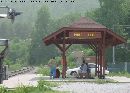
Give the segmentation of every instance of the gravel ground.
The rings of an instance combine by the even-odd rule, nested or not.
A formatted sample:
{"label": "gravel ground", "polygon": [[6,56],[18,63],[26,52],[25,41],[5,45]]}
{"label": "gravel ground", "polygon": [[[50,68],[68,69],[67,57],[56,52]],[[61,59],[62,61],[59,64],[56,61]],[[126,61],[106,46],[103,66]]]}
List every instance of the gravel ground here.
{"label": "gravel ground", "polygon": [[[130,93],[130,83],[130,78],[122,77],[115,76],[113,77],[106,77],[120,82],[129,82],[129,83],[112,83],[100,84],[84,82],[75,82],[71,83],[67,82],[61,83],[63,84],[57,87],[53,87],[52,89],[62,91],[69,91],[71,93]],[[21,84],[26,85],[30,85],[37,86],[37,81],[41,79],[42,79],[44,78],[40,75],[36,74],[33,74],[29,73],[31,74],[26,74],[20,75],[13,77],[9,78],[9,80],[4,80],[3,84],[2,85],[9,88],[14,88]]]}
{"label": "gravel ground", "polygon": [[83,82],[85,83],[81,82],[77,82],[75,83],[64,83],[63,85],[56,87],[55,87],[51,89],[62,91],[69,91],[71,93],[130,93],[130,83],[114,83],[100,84],[91,83]]}

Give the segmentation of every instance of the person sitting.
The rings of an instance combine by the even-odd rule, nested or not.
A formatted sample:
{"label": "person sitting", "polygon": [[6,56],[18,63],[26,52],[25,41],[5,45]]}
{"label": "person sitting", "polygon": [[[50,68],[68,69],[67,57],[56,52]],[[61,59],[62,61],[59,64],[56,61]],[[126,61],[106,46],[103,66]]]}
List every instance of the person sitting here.
{"label": "person sitting", "polygon": [[83,62],[83,63],[80,68],[81,69],[80,78],[87,78],[88,77],[87,72],[88,66],[87,62],[86,64],[84,59]]}
{"label": "person sitting", "polygon": [[60,76],[60,71],[58,66],[57,64],[56,71],[56,77],[54,78],[59,78]]}

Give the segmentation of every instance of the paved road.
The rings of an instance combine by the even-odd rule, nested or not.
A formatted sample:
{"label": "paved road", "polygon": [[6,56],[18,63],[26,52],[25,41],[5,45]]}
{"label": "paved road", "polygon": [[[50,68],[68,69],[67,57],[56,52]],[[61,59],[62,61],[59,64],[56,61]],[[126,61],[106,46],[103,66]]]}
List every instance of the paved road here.
{"label": "paved road", "polygon": [[37,85],[37,81],[40,80],[41,75],[35,74],[35,73],[37,69],[37,67],[34,68],[36,69],[31,70],[31,71],[24,74],[22,74],[15,76],[11,77],[7,80],[4,80],[2,85],[8,88],[14,88],[21,85],[31,85],[36,86]]}
{"label": "paved road", "polygon": [[8,88],[14,88],[21,85],[31,85],[36,86],[37,85],[37,81],[40,79],[36,79],[41,77],[42,76],[35,74],[30,74],[26,73],[28,74],[19,75],[12,77],[7,80],[5,80],[3,81],[3,85]]}

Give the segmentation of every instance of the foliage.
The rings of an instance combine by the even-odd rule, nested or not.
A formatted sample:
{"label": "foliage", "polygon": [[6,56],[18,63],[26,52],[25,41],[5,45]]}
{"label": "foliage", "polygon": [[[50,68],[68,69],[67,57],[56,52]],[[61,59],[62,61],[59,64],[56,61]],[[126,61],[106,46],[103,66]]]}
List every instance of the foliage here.
{"label": "foliage", "polygon": [[26,86],[22,85],[18,87],[12,92],[17,93],[29,93],[35,90],[36,89],[30,86]]}
{"label": "foliage", "polygon": [[61,62],[62,58],[61,56],[56,56],[58,57],[55,57],[56,64],[59,66],[60,64],[61,66]]}
{"label": "foliage", "polygon": [[67,63],[69,64],[67,64],[69,68],[73,68],[77,66],[76,65],[74,57],[73,58],[72,54],[69,54],[67,57]]}
{"label": "foliage", "polygon": [[20,69],[24,66],[22,64],[16,63],[17,64],[13,64],[9,66],[9,71],[21,70]]}
{"label": "foliage", "polygon": [[96,78],[95,83],[99,84],[112,83],[116,83],[118,81],[110,80],[101,79],[97,79]]}
{"label": "foliage", "polygon": [[110,76],[124,76],[130,78],[130,73],[126,72],[127,71],[123,71],[121,72],[111,72],[107,75]]}
{"label": "foliage", "polygon": [[30,48],[30,60],[29,58],[30,64],[40,64],[44,62],[44,63],[52,56],[56,55],[55,49],[54,46],[50,46],[48,47],[43,44],[42,38],[46,36],[50,31],[51,24],[52,20],[51,22],[49,11],[47,7],[43,6],[38,12],[38,14],[37,19],[35,23],[35,27],[33,32],[31,36],[32,40]]}
{"label": "foliage", "polygon": [[40,66],[37,71],[37,74],[42,74],[44,76],[49,76],[50,75],[50,71],[49,67]]}
{"label": "foliage", "polygon": [[7,93],[7,90],[2,86],[0,86],[0,93]]}
{"label": "foliage", "polygon": [[16,38],[19,40],[20,39],[24,40],[29,38],[29,36],[32,31],[32,26],[30,25],[33,25],[29,23],[29,25],[27,21],[26,23],[24,22],[20,23],[22,22],[18,22],[14,23],[14,25],[11,24],[13,23],[7,22],[1,22],[0,25],[0,30],[1,28],[0,33],[1,33],[0,36],[1,38],[5,38],[10,40],[14,40]]}
{"label": "foliage", "polygon": [[[97,6],[95,6],[95,8],[88,11],[88,7],[87,5],[89,0],[82,0],[74,3],[77,3],[72,5],[68,3],[58,4],[59,8],[54,5],[50,4],[47,4],[47,6],[40,4],[39,6],[37,5],[33,6],[33,11],[29,11],[28,9],[32,9],[31,4],[27,5],[27,7],[22,7],[22,10],[27,12],[24,12],[24,15],[21,15],[20,18],[18,17],[14,24],[11,24],[10,21],[5,20],[4,22],[1,18],[0,27],[0,37],[10,39],[9,47],[9,53],[7,59],[5,60],[7,64],[12,65],[16,64],[16,63],[24,65],[33,64],[33,65],[46,64],[50,58],[54,56],[58,56],[61,55],[57,53],[57,50],[55,46],[45,46],[42,39],[53,32],[57,31],[60,27],[66,26],[70,24],[74,21],[79,19],[82,16],[89,17],[93,19],[111,29],[115,32],[129,40],[130,38],[130,33],[129,28],[119,26],[122,25],[129,25],[130,23],[130,12],[129,8],[130,2],[129,0],[96,0],[90,1]],[[68,51],[67,56],[69,56],[68,60],[70,62],[69,65],[75,65],[71,62],[74,61],[73,58],[70,57],[70,53],[73,51],[78,50],[85,51],[86,56],[87,55],[95,55],[95,53],[90,49],[86,48],[86,46],[78,45],[77,46],[73,45]],[[125,49],[117,48],[116,49],[116,60],[119,61],[130,61],[129,56],[129,51]],[[106,60],[108,62],[112,62],[112,48],[108,48],[110,49],[107,49]],[[21,6],[17,5],[13,6],[19,9]],[[57,57],[57,62],[60,62],[60,58]],[[123,57],[123,53],[124,54],[126,53],[127,56]],[[93,7],[94,6],[89,6],[89,7]],[[82,5],[82,7],[78,6]],[[74,10],[78,10],[78,12],[76,11]],[[129,44],[128,47],[130,46]]]}
{"label": "foliage", "polygon": [[59,85],[57,82],[50,82],[42,80],[38,81],[38,87],[47,86],[51,87],[55,87]]}
{"label": "foliage", "polygon": [[10,41],[10,45],[9,54],[8,53],[9,56],[14,62],[20,59],[20,61],[21,59],[24,64],[24,62],[27,63],[28,59],[29,52],[28,52],[30,44],[30,40],[29,39],[23,40],[18,40],[17,38],[17,41],[15,40],[11,42]]}
{"label": "foliage", "polygon": [[90,56],[94,56],[95,54],[93,50],[91,49],[86,45],[77,44],[79,45],[74,45],[68,49],[67,53],[70,54],[75,51],[83,51],[85,55]]}
{"label": "foliage", "polygon": [[124,23],[124,18],[126,17],[124,13],[124,11],[122,7],[123,2],[124,4],[123,0],[107,0],[109,1],[105,0],[99,0],[100,6],[100,7],[101,8],[97,9],[96,14],[97,17],[99,22],[103,24],[109,28],[112,28],[112,25],[117,24]]}
{"label": "foliage", "polygon": [[[129,30],[127,29],[123,26],[120,25],[125,25],[127,23],[128,25],[129,16],[130,12],[129,14],[129,8],[128,8],[130,3],[129,0],[99,0],[100,6],[100,8],[98,8],[94,11],[92,12],[96,13],[91,15],[95,16],[93,18],[98,22],[104,25],[110,29],[111,29],[116,33],[119,35],[123,36],[126,39],[130,38],[129,37]],[[121,55],[123,54],[122,51],[128,51],[125,48],[123,49],[120,48],[120,52],[119,49],[116,48],[116,50],[119,50],[114,53],[116,53],[116,57],[119,62],[124,62],[125,60],[124,56]],[[108,62],[112,62],[112,48],[108,48],[110,49],[107,49],[106,56],[106,61]],[[129,52],[125,53],[128,54],[128,53]]]}
{"label": "foliage", "polygon": [[49,82],[43,81],[42,80],[38,82],[38,86],[37,87],[29,86],[21,85],[16,88],[17,89],[11,90],[7,90],[6,88],[2,87],[0,89],[0,93],[44,93],[42,92],[47,93],[65,93],[63,92],[56,91],[51,89],[51,87],[55,87],[58,86],[58,83],[53,82]]}
{"label": "foliage", "polygon": [[16,69],[23,66],[27,66],[28,62],[29,51],[28,53],[28,51],[30,43],[30,40],[26,39],[27,40],[21,40],[15,39],[11,41],[10,42],[9,49],[8,50],[8,54],[5,60],[5,64],[9,66],[10,68],[10,65],[12,69]]}

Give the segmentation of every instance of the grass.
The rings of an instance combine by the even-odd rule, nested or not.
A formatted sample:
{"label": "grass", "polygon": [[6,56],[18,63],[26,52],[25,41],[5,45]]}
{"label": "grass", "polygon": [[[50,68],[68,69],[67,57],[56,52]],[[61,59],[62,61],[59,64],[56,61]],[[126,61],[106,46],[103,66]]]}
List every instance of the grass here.
{"label": "grass", "polygon": [[43,85],[51,87],[56,87],[60,84],[56,82],[52,82],[41,80],[39,81],[38,82],[38,86],[43,86]]}
{"label": "grass", "polygon": [[63,92],[52,90],[51,87],[55,87],[59,85],[58,84],[53,82],[40,81],[39,80],[38,85],[37,87],[29,86],[21,85],[16,88],[17,89],[12,90],[8,90],[3,87],[0,87],[0,93],[65,93],[67,92]]}
{"label": "grass", "polygon": [[9,70],[11,71],[15,71],[16,70],[22,69],[23,66],[22,65],[17,63],[18,64],[13,64],[9,66]]}
{"label": "grass", "polygon": [[49,67],[40,66],[37,71],[37,74],[42,74],[44,76],[49,76],[50,72],[50,71]]}
{"label": "grass", "polygon": [[0,86],[0,93],[7,93],[7,90],[2,86]]}
{"label": "grass", "polygon": [[130,73],[126,72],[127,71],[124,71],[120,72],[111,72],[107,75],[110,76],[124,76],[128,78],[130,78]]}
{"label": "grass", "polygon": [[100,79],[97,78],[95,82],[93,82],[99,84],[112,83],[117,83],[117,81],[112,80]]}

